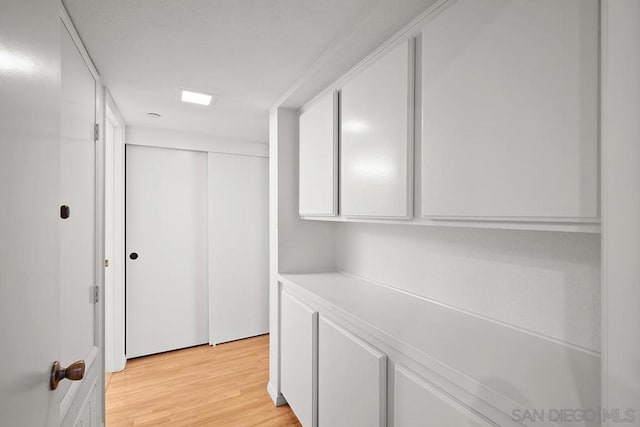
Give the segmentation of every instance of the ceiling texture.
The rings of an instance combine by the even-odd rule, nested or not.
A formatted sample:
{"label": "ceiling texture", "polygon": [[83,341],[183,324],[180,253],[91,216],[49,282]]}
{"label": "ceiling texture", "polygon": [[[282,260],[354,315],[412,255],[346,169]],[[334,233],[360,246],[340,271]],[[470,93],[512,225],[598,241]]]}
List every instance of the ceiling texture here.
{"label": "ceiling texture", "polygon": [[[268,111],[278,102],[296,108],[344,72],[430,5],[434,0],[64,0],[64,4],[103,79],[128,126],[167,129],[192,132],[234,140],[266,143],[268,139]],[[217,95],[218,99],[212,107],[184,104],[177,99],[179,87]],[[158,112],[162,118],[148,117],[147,112]]]}

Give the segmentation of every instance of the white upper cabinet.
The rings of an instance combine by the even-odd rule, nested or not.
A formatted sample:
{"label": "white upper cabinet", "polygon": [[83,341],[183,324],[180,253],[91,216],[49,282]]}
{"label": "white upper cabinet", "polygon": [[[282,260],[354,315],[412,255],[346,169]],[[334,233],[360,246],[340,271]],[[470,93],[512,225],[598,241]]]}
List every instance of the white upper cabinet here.
{"label": "white upper cabinet", "polygon": [[393,218],[407,219],[412,217],[413,109],[413,40],[407,40],[377,59],[345,83],[341,90],[341,141],[341,214],[348,217]]}
{"label": "white upper cabinet", "polygon": [[337,93],[330,93],[320,99],[300,115],[299,124],[299,212],[301,216],[337,216],[337,150],[338,142]]}
{"label": "white upper cabinet", "polygon": [[[559,222],[592,222],[598,219],[598,146],[599,118],[598,107],[599,17],[597,0],[458,0],[449,2],[426,21],[422,35],[422,210],[424,217],[495,219]],[[404,111],[395,111],[396,117],[404,117]],[[379,108],[384,103],[374,102]]]}

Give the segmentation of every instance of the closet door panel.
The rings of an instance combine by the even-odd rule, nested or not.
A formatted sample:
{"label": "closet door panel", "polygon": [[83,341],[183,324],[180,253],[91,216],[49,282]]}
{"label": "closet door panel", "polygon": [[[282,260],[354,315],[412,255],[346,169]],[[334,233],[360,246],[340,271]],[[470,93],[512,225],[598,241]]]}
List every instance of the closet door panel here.
{"label": "closet door panel", "polygon": [[269,208],[269,190],[267,181],[269,166],[268,158],[212,152],[208,154],[208,247],[209,319],[210,343],[221,343],[269,333],[269,221],[267,213]]}
{"label": "closet door panel", "polygon": [[473,0],[458,0],[450,2],[426,23],[422,35],[422,163],[423,215],[429,217],[501,218],[570,221],[577,219],[597,219],[598,213],[598,33],[598,0],[489,0],[480,2]]}
{"label": "closet door panel", "polygon": [[413,40],[407,40],[387,53],[346,82],[341,91],[341,158],[341,211],[344,216],[352,217],[395,218],[406,219],[411,217],[412,209],[413,79]]}

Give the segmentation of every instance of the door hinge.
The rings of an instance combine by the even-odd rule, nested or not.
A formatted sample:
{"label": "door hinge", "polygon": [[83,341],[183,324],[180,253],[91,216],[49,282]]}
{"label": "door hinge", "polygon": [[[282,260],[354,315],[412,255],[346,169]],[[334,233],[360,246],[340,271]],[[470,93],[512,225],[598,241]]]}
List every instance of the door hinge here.
{"label": "door hinge", "polygon": [[99,129],[99,124],[97,123],[95,124],[94,125],[94,142],[95,142],[99,141],[100,130]]}
{"label": "door hinge", "polygon": [[91,303],[95,304],[99,302],[99,287],[97,286],[93,286],[89,288],[90,290],[90,303]]}

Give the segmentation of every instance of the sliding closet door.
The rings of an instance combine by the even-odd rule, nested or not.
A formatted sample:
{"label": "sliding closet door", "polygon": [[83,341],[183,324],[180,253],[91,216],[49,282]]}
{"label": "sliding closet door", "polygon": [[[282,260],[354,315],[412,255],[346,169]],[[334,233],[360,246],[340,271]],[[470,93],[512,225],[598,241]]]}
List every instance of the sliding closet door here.
{"label": "sliding closet door", "polygon": [[129,358],[208,343],[207,234],[207,153],[127,145],[126,151],[126,244],[127,248],[126,271],[126,353]]}
{"label": "sliding closet door", "polygon": [[216,344],[268,333],[269,329],[269,262],[268,247],[269,243],[268,226],[268,158],[262,157],[217,153],[209,153],[209,240],[210,336],[211,343]]}

